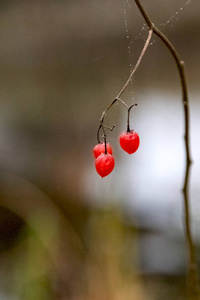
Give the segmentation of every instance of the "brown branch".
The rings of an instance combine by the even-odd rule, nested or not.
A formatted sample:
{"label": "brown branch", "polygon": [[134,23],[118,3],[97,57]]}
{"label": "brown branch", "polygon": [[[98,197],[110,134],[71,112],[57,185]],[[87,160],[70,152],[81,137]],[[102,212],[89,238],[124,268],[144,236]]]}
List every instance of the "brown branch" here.
{"label": "brown branch", "polygon": [[151,21],[143,7],[140,2],[140,0],[135,0],[135,2],[147,24],[150,30],[153,30],[153,33],[158,36],[161,40],[166,46],[172,55],[176,63],[178,70],[180,78],[182,91],[182,100],[184,111],[185,136],[184,138],[185,142],[186,161],[185,176],[183,188],[184,205],[185,221],[185,231],[188,248],[189,255],[188,270],[188,285],[190,293],[195,295],[199,295],[199,289],[197,269],[197,265],[194,245],[192,236],[191,227],[190,207],[188,191],[189,187],[189,178],[191,163],[190,149],[189,128],[189,101],[188,96],[186,79],[184,67],[184,62],[180,58],[175,48],[163,33],[157,28],[155,26]]}
{"label": "brown branch", "polygon": [[133,76],[137,70],[142,59],[148,47],[152,36],[153,30],[150,29],[148,35],[147,39],[141,53],[137,62],[128,79],[125,84],[116,97],[116,98],[120,98],[123,93],[128,86],[131,81]]}
{"label": "brown branch", "polygon": [[121,99],[120,98],[130,83],[133,77],[133,76],[137,70],[146,51],[149,45],[153,32],[150,28],[147,39],[144,46],[136,63],[134,68],[130,74],[129,78],[127,80],[122,88],[114,99],[107,107],[103,112],[100,119],[100,124],[97,133],[97,138],[98,142],[100,141],[99,136],[99,132],[103,125],[104,118],[106,114],[114,104],[118,101],[120,101],[128,110],[128,107],[126,103]]}

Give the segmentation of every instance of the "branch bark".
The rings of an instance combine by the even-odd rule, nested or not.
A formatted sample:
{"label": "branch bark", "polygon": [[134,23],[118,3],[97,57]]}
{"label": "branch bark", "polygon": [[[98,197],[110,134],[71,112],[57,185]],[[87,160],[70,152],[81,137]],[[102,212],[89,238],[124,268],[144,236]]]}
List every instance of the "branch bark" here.
{"label": "branch bark", "polygon": [[199,294],[199,288],[197,268],[197,264],[194,244],[193,242],[191,226],[190,204],[189,197],[189,182],[191,163],[190,147],[189,126],[189,102],[186,77],[184,67],[184,61],[181,60],[175,48],[167,38],[151,21],[143,7],[140,0],[135,0],[136,4],[147,24],[149,28],[149,30],[153,30],[153,33],[158,36],[161,40],[166,46],[172,55],[175,61],[179,74],[181,84],[182,92],[182,101],[184,112],[184,121],[185,129],[184,127],[185,134],[184,138],[185,144],[186,162],[184,183],[182,191],[183,191],[184,207],[185,228],[185,232],[188,249],[189,256],[188,263],[188,286],[190,294],[195,296],[194,300]]}
{"label": "branch bark", "polygon": [[101,128],[106,125],[103,125],[105,115],[116,102],[119,101],[128,109],[128,107],[126,103],[121,99],[120,98],[128,86],[132,79],[139,66],[146,51],[148,47],[152,36],[153,30],[150,29],[148,35],[147,39],[144,46],[136,63],[134,68],[133,69],[124,85],[112,102],[111,102],[103,112],[100,119],[100,123],[99,127],[97,131],[97,140],[99,144],[100,142],[99,133]]}

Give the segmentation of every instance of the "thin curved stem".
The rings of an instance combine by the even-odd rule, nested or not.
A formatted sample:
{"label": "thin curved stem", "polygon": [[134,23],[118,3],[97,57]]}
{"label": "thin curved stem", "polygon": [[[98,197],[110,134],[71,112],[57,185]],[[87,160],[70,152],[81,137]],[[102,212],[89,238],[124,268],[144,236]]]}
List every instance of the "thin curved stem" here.
{"label": "thin curved stem", "polygon": [[153,32],[154,31],[150,29],[148,35],[147,39],[140,55],[137,62],[128,79],[118,94],[116,98],[120,98],[123,93],[128,86],[131,81],[133,76],[137,70],[144,55],[149,45]]}
{"label": "thin curved stem", "polygon": [[139,66],[144,55],[149,45],[153,32],[150,28],[147,39],[144,46],[136,63],[134,68],[130,74],[129,78],[127,80],[122,88],[114,99],[107,107],[103,112],[100,119],[100,124],[97,133],[97,140],[99,141],[98,135],[101,128],[106,114],[114,104],[118,101],[122,103],[126,108],[128,108],[127,104],[121,99],[120,98],[128,86],[132,79]]}
{"label": "thin curved stem", "polygon": [[186,162],[185,175],[183,189],[184,202],[185,224],[185,228],[186,238],[188,246],[189,257],[188,270],[188,280],[189,290],[191,293],[196,295],[199,294],[198,276],[197,271],[197,265],[194,245],[192,236],[191,227],[190,209],[189,200],[189,191],[188,193],[189,185],[189,178],[191,162],[190,150],[189,129],[189,103],[186,78],[184,67],[184,62],[180,58],[175,48],[167,38],[151,21],[139,0],[135,0],[135,2],[140,11],[148,26],[150,31],[153,30],[153,33],[158,36],[161,40],[166,46],[172,55],[176,63],[178,70],[180,78],[182,91],[182,100],[184,111],[185,137],[184,138],[185,142]]}
{"label": "thin curved stem", "polygon": [[106,138],[106,134],[104,134],[104,138],[105,150],[105,154],[107,154],[107,145]]}
{"label": "thin curved stem", "polygon": [[135,106],[137,106],[137,103],[136,103],[132,105],[128,108],[127,124],[127,132],[128,132],[132,131],[130,129],[130,120],[129,122],[130,118],[130,110]]}

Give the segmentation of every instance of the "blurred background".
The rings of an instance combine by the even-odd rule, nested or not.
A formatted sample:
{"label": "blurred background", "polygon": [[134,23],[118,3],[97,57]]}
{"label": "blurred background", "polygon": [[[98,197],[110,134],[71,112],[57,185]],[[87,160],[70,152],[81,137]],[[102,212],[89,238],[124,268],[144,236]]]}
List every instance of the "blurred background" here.
{"label": "blurred background", "polygon": [[[0,1],[0,206],[0,299],[5,300],[46,300],[134,299],[141,300],[186,299],[186,274],[188,255],[185,239],[182,190],[185,170],[184,133],[184,123],[180,83],[175,63],[164,45],[154,36],[142,62],[131,84],[122,97],[127,104],[138,103],[137,107],[131,113],[131,126],[139,133],[141,141],[139,149],[132,157],[120,150],[118,140],[120,133],[126,129],[126,111],[120,103],[112,107],[104,120],[108,126],[117,125],[113,132],[107,132],[109,141],[112,145],[116,163],[114,171],[103,180],[95,171],[92,149],[97,143],[96,134],[102,112],[118,93],[129,76],[131,68],[136,63],[147,36],[148,30],[133,0],[48,0],[19,1]],[[191,148],[193,162],[190,180],[190,196],[193,233],[198,260],[200,256],[200,240],[199,227],[200,223],[199,182],[200,174],[199,131],[200,127],[199,74],[200,33],[199,4],[197,0],[150,0],[142,0],[143,4],[152,20],[172,42],[186,65],[190,106]]]}

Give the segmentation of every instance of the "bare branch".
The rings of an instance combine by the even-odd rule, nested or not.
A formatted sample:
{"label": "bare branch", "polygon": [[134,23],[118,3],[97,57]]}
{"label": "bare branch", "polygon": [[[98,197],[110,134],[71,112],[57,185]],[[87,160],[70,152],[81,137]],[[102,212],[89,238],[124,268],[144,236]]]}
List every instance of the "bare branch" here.
{"label": "bare branch", "polygon": [[137,62],[128,79],[123,87],[120,91],[116,98],[120,98],[122,94],[128,86],[131,81],[133,77],[133,76],[137,70],[144,55],[148,47],[152,36],[153,30],[149,30],[148,36],[144,46]]}
{"label": "bare branch", "polygon": [[[100,119],[100,124],[98,130],[98,132],[101,128],[104,120],[104,118],[106,114],[114,104],[118,101],[121,102],[128,110],[128,105],[121,99],[120,98],[123,93],[126,89],[131,81],[133,77],[133,76],[137,70],[145,53],[148,47],[152,36],[153,30],[149,30],[148,36],[144,46],[139,57],[137,62],[128,79],[120,91],[114,99],[107,107],[103,112]],[[98,133],[97,134],[98,137]]]}
{"label": "bare branch", "polygon": [[175,48],[163,33],[152,23],[143,7],[140,2],[140,0],[135,0],[135,2],[140,11],[148,26],[150,31],[153,30],[153,33],[157,35],[166,46],[172,55],[176,63],[179,73],[181,83],[182,93],[182,100],[184,112],[185,134],[185,143],[186,161],[185,176],[183,188],[184,205],[185,219],[185,228],[186,238],[188,246],[189,257],[188,270],[188,284],[190,293],[194,295],[199,295],[199,286],[198,281],[197,266],[195,250],[192,236],[191,227],[191,223],[190,210],[188,190],[189,186],[189,178],[191,162],[190,150],[189,127],[189,102],[187,89],[187,85],[184,67],[184,62],[180,58]]}

